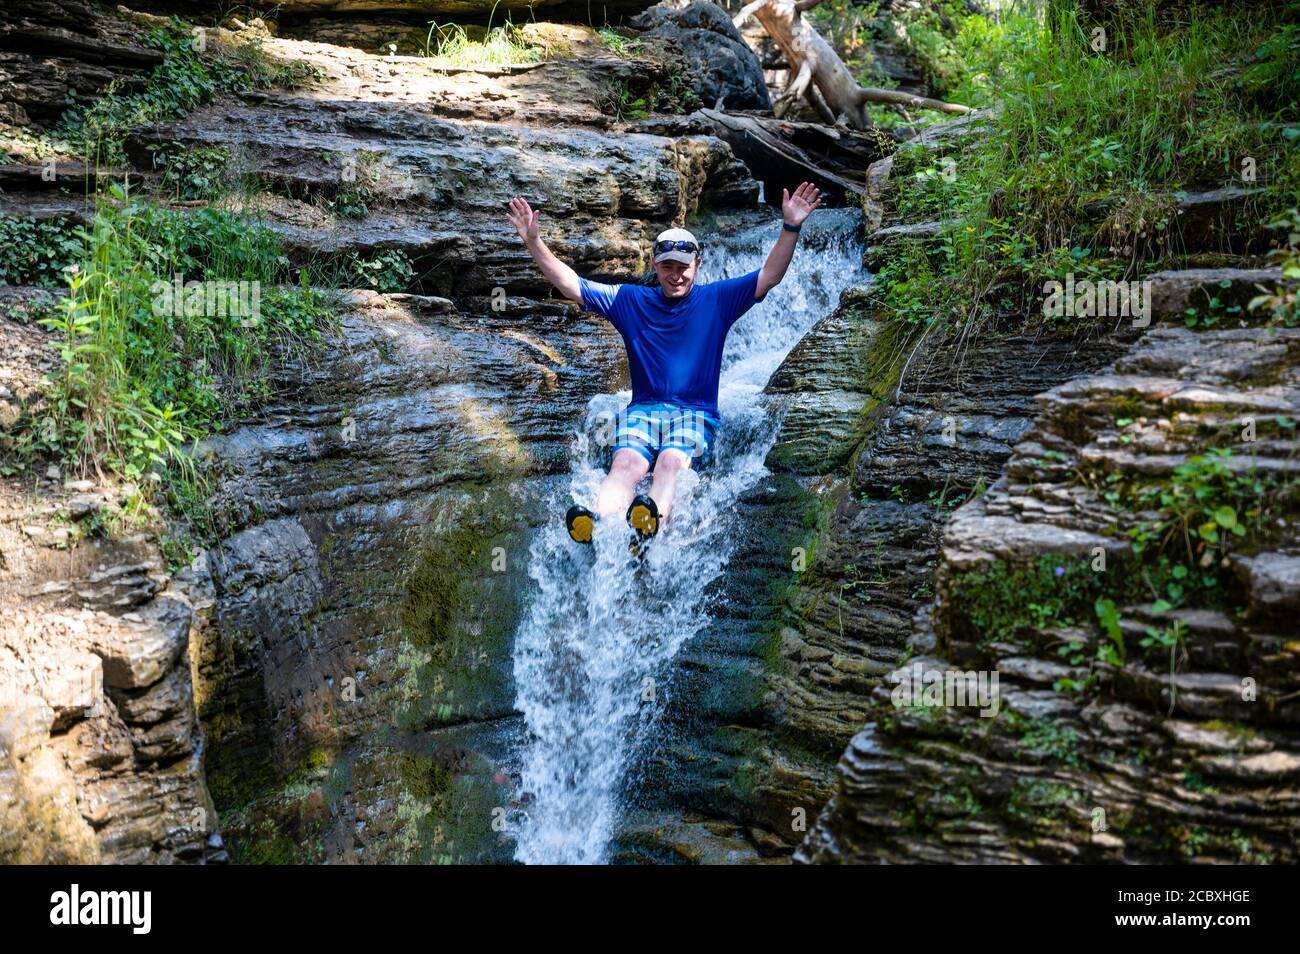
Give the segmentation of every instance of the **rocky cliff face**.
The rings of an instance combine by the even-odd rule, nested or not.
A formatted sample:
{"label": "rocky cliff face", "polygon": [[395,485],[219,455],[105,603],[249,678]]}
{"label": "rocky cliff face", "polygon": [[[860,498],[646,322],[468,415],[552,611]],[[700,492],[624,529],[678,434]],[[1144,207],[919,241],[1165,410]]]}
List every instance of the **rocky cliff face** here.
{"label": "rocky cliff face", "polygon": [[[530,41],[556,53],[526,69],[441,69],[423,57],[388,58],[348,47],[273,37],[250,26],[238,32],[217,28],[204,34],[212,44],[256,43],[270,64],[297,64],[313,78],[297,90],[250,90],[224,97],[176,122],[147,127],[128,136],[125,150],[144,175],[153,170],[156,155],[204,149],[220,169],[214,174],[239,195],[224,204],[253,212],[275,231],[294,260],[345,262],[353,254],[367,258],[379,251],[404,253],[415,266],[413,290],[440,295],[483,295],[499,285],[511,295],[549,295],[549,286],[536,270],[502,211],[509,197],[526,194],[554,229],[548,237],[554,252],[584,274],[607,277],[642,272],[649,240],[670,222],[694,214],[701,204],[752,205],[758,188],[724,143],[710,135],[669,138],[623,129],[611,136],[620,97],[636,98],[664,76],[665,65],[650,56],[617,57],[586,27],[537,23],[524,32]],[[28,53],[10,53],[12,74],[32,77],[12,100],[24,117],[49,116],[66,97],[80,55],[112,66],[89,75],[104,82],[159,57],[138,44],[121,21],[85,11],[94,39],[43,24],[32,10],[18,7],[0,23],[0,48],[44,31],[68,67],[51,78]],[[39,163],[8,170],[18,188],[4,196],[0,210],[39,221],[84,221],[86,213],[78,158],[57,156],[56,180],[44,181]],[[360,214],[339,212],[341,195],[360,205]],[[165,22],[137,13],[144,27]]]}
{"label": "rocky cliff face", "polygon": [[[6,859],[21,860],[224,860],[223,832],[237,861],[506,861],[511,855],[491,812],[519,795],[504,765],[520,731],[510,672],[510,642],[521,607],[529,533],[549,515],[539,503],[568,464],[568,443],[591,395],[616,389],[626,377],[617,334],[570,304],[539,299],[548,290],[504,216],[507,199],[523,193],[543,212],[549,246],[584,275],[627,278],[644,268],[646,239],[701,207],[752,205],[759,188],[723,142],[704,134],[673,138],[612,128],[608,96],[619,83],[635,92],[663,71],[658,60],[615,57],[587,29],[538,24],[535,38],[570,54],[528,70],[440,72],[415,59],[397,63],[353,48],[259,36],[268,56],[312,64],[311,89],[229,96],[181,120],[135,132],[126,153],[149,176],[150,146],[222,152],[232,176],[252,170],[259,185],[244,195],[300,262],[402,250],[416,265],[411,289],[456,296],[354,294],[345,304],[339,333],[308,360],[285,359],[270,384],[276,398],[254,418],[196,448],[215,485],[208,507],[221,541],[182,574],[171,574],[159,549],[164,527],[121,541],[92,514],[120,506],[105,485],[40,481],[35,503],[14,498],[4,514],[5,638]],[[51,24],[33,4],[6,11],[3,44],[24,96],[13,120],[52,119],[82,56],[103,65],[97,83],[158,61],[134,37],[148,15],[120,21],[68,3]],[[44,182],[36,165],[11,167],[5,212],[42,221],[84,222],[87,210],[71,188],[79,171],[60,159],[56,181]],[[46,366],[44,332],[6,320],[5,337],[32,339],[6,366],[9,385],[29,390]],[[44,35],[68,69],[47,74],[19,40]],[[331,214],[329,199],[356,187],[367,192],[360,219]]]}
{"label": "rocky cliff face", "polygon": [[616,334],[570,306],[515,302],[507,313],[464,313],[447,299],[357,293],[333,355],[315,367],[286,369],[283,384],[294,399],[267,409],[265,417],[206,443],[221,484],[213,505],[228,533],[207,559],[216,598],[213,621],[200,638],[196,685],[200,715],[209,732],[208,775],[228,839],[260,856],[339,862],[453,858],[465,861],[508,860],[492,829],[492,810],[515,795],[501,764],[519,727],[511,675],[511,641],[525,588],[528,538],[538,524],[553,517],[541,503],[556,475],[567,471],[567,444],[590,396],[615,385],[620,365]]}
{"label": "rocky cliff face", "polygon": [[[1243,303],[1257,285],[1280,278],[1256,256],[1264,244],[1245,189],[1181,195],[1181,251],[1218,267],[1177,269],[1150,275],[1154,329],[1142,335],[1128,319],[1083,339],[1009,337],[994,330],[972,341],[894,341],[869,324],[828,318],[823,331],[846,338],[869,336],[865,378],[802,348],[772,382],[817,381],[797,399],[771,463],[806,475],[852,451],[847,469],[804,485],[813,491],[844,485],[779,616],[782,655],[763,714],[807,740],[851,739],[836,768],[830,799],[794,860],[812,863],[935,861],[1275,861],[1294,857],[1289,786],[1295,772],[1294,651],[1283,608],[1295,602],[1295,331],[1252,327],[1198,333],[1181,326],[1186,309]],[[1196,549],[1194,568],[1152,564],[1154,507],[1181,500],[1191,521],[1211,499],[1232,511],[1214,519],[1253,524],[1242,551]],[[899,221],[892,212],[891,157],[868,174],[877,222],[867,259],[882,262],[902,240],[925,241],[938,234],[937,223]],[[1000,712],[921,694],[931,680],[958,673],[1001,678]],[[979,116],[931,130],[926,148],[949,153],[978,128]],[[773,771],[791,814],[825,794],[823,771],[807,795]],[[1272,503],[1264,512],[1217,496],[1236,486],[1229,472]],[[897,379],[898,393],[880,402],[871,387]],[[1097,600],[1118,603],[1109,624]]]}
{"label": "rocky cliff face", "polygon": [[90,482],[65,481],[57,470],[44,476],[39,497],[20,498],[8,487],[0,504],[0,567],[3,571],[0,614],[4,621],[0,677],[0,860],[47,863],[159,863],[227,860],[204,777],[204,747],[192,696],[190,663],[197,633],[212,605],[190,589],[188,575],[169,576],[155,533],[142,532],[119,537],[87,535],[85,526],[108,518],[125,501],[114,492],[92,492]]}
{"label": "rocky cliff face", "polygon": [[[758,186],[702,115],[620,124],[616,106],[669,76],[657,59],[613,56],[585,27],[530,24],[532,40],[572,55],[528,67],[440,70],[416,58],[375,56],[376,30],[308,1],[277,39],[248,26],[274,61],[307,61],[317,76],[306,88],[229,95],[181,120],[138,131],[126,143],[138,175],[152,175],[149,147],[221,150],[233,181],[253,173],[260,183],[235,203],[258,211],[299,263],[402,250],[416,266],[406,294],[346,293],[339,330],[321,352],[280,362],[266,407],[196,449],[215,482],[209,510],[220,540],[188,568],[167,565],[161,524],[130,535],[112,529],[133,489],[58,473],[0,482],[0,858],[8,861],[507,862],[512,854],[500,813],[525,799],[510,766],[522,738],[510,663],[512,638],[526,605],[528,544],[569,461],[569,440],[591,396],[624,385],[618,337],[596,317],[553,299],[502,214],[507,198],[523,193],[542,211],[549,246],[583,275],[624,280],[645,267],[648,238],[704,208],[752,205]],[[616,860],[733,862],[1294,860],[1297,559],[1293,496],[1252,543],[1204,570],[1222,594],[1193,610],[1171,612],[1139,586],[1116,599],[1114,628],[1096,610],[1101,581],[1145,579],[1109,493],[1136,493],[1190,473],[1224,487],[1206,451],[1232,449],[1235,473],[1295,485],[1296,333],[1241,329],[1196,333],[1168,326],[1211,293],[1236,300],[1267,279],[1244,188],[1179,197],[1190,267],[1154,276],[1154,331],[1095,327],[1086,335],[922,336],[884,312],[869,283],[850,289],[772,376],[764,396],[780,426],[765,478],[738,503],[736,557],[711,594],[713,623],[679,654],[661,739],[637,779],[633,811],[615,841]],[[50,123],[72,83],[95,88],[158,62],[136,39],[140,23],[69,2],[16,4],[0,15],[0,62],[10,89],[0,121]],[[951,670],[999,674],[1000,715],[944,706],[894,707],[891,673]],[[2,170],[5,212],[46,221],[83,220],[75,162],[45,183],[35,156]],[[885,262],[903,241],[934,238],[938,223],[898,221],[890,158],[868,172],[866,264]],[[50,364],[45,333],[1,316],[4,418]],[[979,132],[979,115],[926,130],[918,147],[945,153]],[[641,18],[681,42],[716,44],[687,13]],[[751,95],[753,59],[732,75],[699,77],[699,91]],[[364,189],[363,214],[338,214],[339,199]]]}
{"label": "rocky cliff face", "polygon": [[[124,510],[138,505],[137,490],[129,485],[80,479],[52,466],[24,480],[0,480],[0,861],[53,863],[221,862],[227,859],[204,778],[203,739],[193,703],[190,664],[198,633],[211,608],[187,573],[171,574],[159,542],[166,528],[155,522],[132,532],[117,530]],[[5,319],[0,360],[0,423],[7,428],[43,376],[59,366],[44,330]],[[5,289],[5,305],[41,297],[42,291]]]}
{"label": "rocky cliff face", "polygon": [[[1072,378],[1038,397],[1038,413],[991,490],[960,508],[944,529],[934,607],[916,620],[906,670],[998,672],[1002,713],[985,719],[976,707],[893,705],[890,683],[878,683],[867,705],[866,728],[854,736],[839,765],[835,794],[797,857],[810,862],[889,861],[1289,862],[1295,858],[1296,813],[1288,795],[1300,763],[1295,732],[1296,647],[1291,615],[1300,595],[1294,503],[1297,442],[1285,423],[1298,407],[1296,331],[1168,329],[1153,330],[1120,359],[1098,373]],[[1118,522],[1105,490],[1130,479],[1166,481],[1204,465],[1208,446],[1237,451],[1228,466],[1244,478],[1290,484],[1289,510],[1266,514],[1263,538],[1245,552],[1198,562],[1218,592],[1214,608],[1163,609],[1133,546],[1132,521]],[[1104,574],[1135,582],[1113,637],[1098,622],[1092,606]],[[1090,672],[1088,661],[1109,637],[1123,652]]]}
{"label": "rocky cliff face", "polygon": [[[1264,247],[1247,189],[1182,195],[1181,249],[1207,265],[1151,274],[1153,331],[1145,334],[1128,319],[1072,335],[1017,335],[991,326],[972,338],[923,337],[881,311],[869,286],[855,290],[802,340],[767,386],[783,422],[767,463],[773,474],[745,499],[746,540],[719,596],[717,627],[682,651],[680,678],[688,686],[643,797],[647,816],[629,841],[629,855],[731,863],[746,857],[742,845],[775,859],[797,845],[796,861],[1268,861],[1291,857],[1288,788],[1296,746],[1289,701],[1295,652],[1279,609],[1295,600],[1294,498],[1282,498],[1251,553],[1232,557],[1225,606],[1167,612],[1148,593],[1130,591],[1116,610],[1132,656],[1109,668],[1089,666],[1103,632],[1092,603],[1104,593],[1094,580],[1089,600],[1058,574],[1100,545],[1115,558],[1123,533],[1096,483],[1174,476],[1217,446],[1238,453],[1233,467],[1278,484],[1294,483],[1294,333],[1255,328],[1200,334],[1180,327],[1186,309],[1238,305],[1279,273],[1248,253]],[[1000,675],[1003,716],[984,720],[975,709],[895,708],[890,691],[919,664],[921,673],[949,669]],[[932,240],[939,223],[901,221],[894,210],[892,156],[867,173],[868,264],[876,268],[905,241]],[[931,128],[912,147],[950,155],[980,129],[979,115]],[[1270,436],[1249,443],[1237,440],[1248,416]],[[1171,694],[1167,630],[1180,623]],[[1122,559],[1110,565],[1111,580],[1143,577]],[[995,622],[1015,637],[1000,641],[988,632]]]}

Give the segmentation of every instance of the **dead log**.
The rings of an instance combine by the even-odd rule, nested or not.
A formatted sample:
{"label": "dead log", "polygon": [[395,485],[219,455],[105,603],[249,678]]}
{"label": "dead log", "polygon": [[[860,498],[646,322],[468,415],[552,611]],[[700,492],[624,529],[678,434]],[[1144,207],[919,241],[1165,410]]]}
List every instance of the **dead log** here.
{"label": "dead log", "polygon": [[834,204],[861,201],[866,168],[894,148],[889,138],[815,124],[773,119],[745,113],[726,112],[705,108],[694,114],[709,120],[718,138],[727,142],[734,153],[766,187],[768,194],[777,194],[782,184],[807,180],[817,185]]}
{"label": "dead log", "polygon": [[819,4],[823,0],[753,0],[738,13],[732,22],[739,28],[752,14],[780,48],[795,77],[774,105],[775,116],[781,117],[798,98],[803,97],[829,123],[862,130],[870,127],[865,107],[866,102],[880,102],[959,114],[970,112],[972,107],[935,100],[898,91],[859,86],[851,72],[817,30],[802,16],[803,12]]}

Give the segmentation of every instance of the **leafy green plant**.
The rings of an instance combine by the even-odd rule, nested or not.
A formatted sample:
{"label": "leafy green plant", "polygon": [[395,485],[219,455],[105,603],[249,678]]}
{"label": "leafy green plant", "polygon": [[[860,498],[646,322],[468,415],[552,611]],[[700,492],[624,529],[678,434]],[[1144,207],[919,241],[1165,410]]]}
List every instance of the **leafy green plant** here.
{"label": "leafy green plant", "polygon": [[1067,557],[1044,554],[1027,566],[1012,566],[999,561],[963,572],[952,579],[948,599],[951,609],[950,625],[982,646],[995,642],[1015,639],[1019,630],[1026,627],[1040,630],[1052,627],[1078,625],[1089,617],[1102,585],[1100,575],[1091,571],[1088,560],[1078,556]]}
{"label": "leafy green plant", "polygon": [[1287,327],[1300,326],[1300,302],[1297,295],[1297,287],[1300,283],[1300,207],[1292,207],[1278,220],[1269,224],[1272,229],[1283,231],[1286,236],[1285,243],[1271,252],[1270,257],[1282,268],[1282,282],[1272,290],[1260,287],[1262,294],[1253,298],[1247,306],[1250,311],[1263,310],[1269,315],[1269,322]]}
{"label": "leafy green plant", "polygon": [[315,66],[305,61],[276,59],[267,54],[261,40],[255,38],[231,47],[221,47],[223,54],[238,68],[246,74],[250,85],[259,89],[278,88],[296,90],[323,78],[324,74]]}
{"label": "leafy green plant", "polygon": [[[1008,319],[1020,326],[1080,319],[1041,316],[1043,282],[1073,272],[1076,279],[1129,280],[1139,260],[1173,256],[1179,251],[1176,196],[1196,184],[1209,189],[1239,177],[1241,156],[1255,157],[1266,194],[1243,214],[1260,218],[1293,199],[1300,180],[1300,138],[1290,126],[1296,106],[1272,96],[1242,96],[1240,71],[1222,65],[1252,61],[1265,38],[1272,37],[1287,14],[1276,11],[1249,19],[1201,6],[1176,26],[1157,22],[1151,2],[1140,3],[1105,54],[1093,51],[1076,9],[1068,1],[1052,4],[1048,22],[1018,16],[1003,19],[1000,29],[1014,29],[995,72],[1002,74],[974,101],[998,107],[983,120],[985,133],[929,147],[922,144],[900,146],[893,163],[902,220],[938,222],[937,237],[904,241],[877,277],[887,309],[915,323],[957,326]],[[1196,321],[1218,321],[1239,313],[1212,305]],[[952,8],[946,15],[955,23],[969,14]],[[1269,40],[1270,55],[1282,55],[1281,46]]]}
{"label": "leafy green plant", "polygon": [[193,147],[179,142],[171,142],[166,144],[148,146],[154,168],[162,170],[161,186],[179,200],[197,200],[214,198],[223,190],[225,172],[231,156],[226,150],[215,147]]}
{"label": "leafy green plant", "polygon": [[[1272,523],[1272,515],[1286,510],[1288,494],[1294,492],[1273,476],[1231,466],[1234,456],[1229,448],[1218,448],[1191,457],[1174,469],[1167,480],[1125,480],[1112,473],[1100,481],[1101,495],[1115,510],[1140,564],[1152,598],[1177,606],[1190,600],[1206,606],[1223,603],[1225,567],[1232,552],[1256,542]],[[1130,520],[1127,513],[1157,513],[1155,519]],[[1277,426],[1284,431],[1288,422],[1278,421]]]}
{"label": "leafy green plant", "polygon": [[78,227],[58,222],[47,222],[22,219],[0,212],[0,284],[19,285],[33,285],[47,288],[60,287],[64,284],[63,270],[79,259],[84,250],[85,233]]}
{"label": "leafy green plant", "polygon": [[118,328],[107,327],[103,289],[96,287],[100,276],[75,264],[68,271],[69,296],[59,306],[60,315],[40,321],[59,335],[54,344],[63,368],[54,379],[55,388],[49,412],[43,421],[46,440],[89,461],[111,460],[124,477],[140,480],[153,464],[165,464],[168,457],[178,457],[185,435],[178,419],[179,412],[170,402],[159,408],[126,372],[124,350]]}
{"label": "leafy green plant", "polygon": [[611,106],[617,121],[622,122],[648,118],[650,114],[648,100],[644,94],[640,95],[635,94],[625,80],[615,79],[611,86]]}
{"label": "leafy green plant", "polygon": [[1271,35],[1263,40],[1237,79],[1237,84],[1242,93],[1262,100],[1265,106],[1276,106],[1287,110],[1286,116],[1293,119],[1297,118],[1300,105],[1300,22],[1296,19],[1300,11],[1300,5],[1293,2],[1287,5],[1287,15]]}
{"label": "leafy green plant", "polygon": [[635,37],[629,37],[608,25],[604,25],[597,30],[597,34],[606,47],[621,57],[626,57],[640,54],[644,49],[643,43]]}
{"label": "leafy green plant", "polygon": [[[1174,620],[1170,626],[1159,629],[1149,626],[1145,628],[1146,635],[1139,641],[1143,648],[1169,649],[1170,683],[1170,703],[1168,715],[1172,716],[1175,707],[1177,690],[1175,679],[1179,649],[1186,657],[1185,641],[1187,633],[1187,625],[1181,620]],[[1163,607],[1158,606],[1158,612],[1167,609],[1167,605]]]}
{"label": "leafy green plant", "polygon": [[981,11],[977,12],[954,0],[940,0],[930,3],[897,6],[885,21],[885,33],[900,45],[920,67],[927,86],[938,97],[975,106],[989,105],[995,98],[997,84],[1006,77],[1008,68],[1024,56],[1033,37],[1036,24],[1032,6],[1013,3],[993,17]]}
{"label": "leafy green plant", "polygon": [[145,46],[160,51],[165,58],[150,74],[140,92],[126,93],[127,84],[120,79],[111,81],[93,100],[85,101],[70,92],[68,107],[51,134],[101,165],[118,166],[126,164],[124,140],[132,129],[166,119],[179,117],[212,100],[218,93],[239,91],[251,84],[248,75],[223,56],[215,56],[206,61],[195,48],[191,27],[174,16],[167,26],[151,29],[142,41]]}
{"label": "leafy green plant", "polygon": [[348,255],[346,273],[348,278],[356,287],[369,288],[385,293],[404,292],[411,284],[414,274],[413,266],[407,254],[399,249],[390,249],[377,252],[367,259],[354,252]]}
{"label": "leafy green plant", "polygon": [[[1108,502],[1139,510],[1159,509],[1164,516],[1153,523],[1142,522],[1129,531],[1135,552],[1141,554],[1151,544],[1163,549],[1175,541],[1183,543],[1187,562],[1194,561],[1206,545],[1215,546],[1225,543],[1224,533],[1244,538],[1246,531],[1235,504],[1252,493],[1261,495],[1265,489],[1262,481],[1240,476],[1226,463],[1233,455],[1230,449],[1220,448],[1188,458],[1186,463],[1178,465],[1167,482],[1139,484],[1131,488],[1126,501],[1124,490],[1112,490],[1103,495]],[[1251,510],[1249,515],[1257,516],[1259,511]]]}
{"label": "leafy green plant", "polygon": [[[114,185],[95,211],[76,261],[65,270],[68,294],[54,314],[40,321],[52,331],[61,362],[42,399],[0,441],[8,466],[50,454],[76,470],[111,470],[133,481],[160,481],[164,466],[190,467],[184,444],[216,428],[259,390],[270,353],[317,339],[330,313],[326,302],[307,287],[277,287],[289,277],[289,261],[280,254],[274,236],[256,223],[210,208],[183,215],[139,203],[123,186]],[[204,298],[173,298],[169,292],[183,281],[265,284],[259,315],[254,318],[225,309],[207,309]]]}
{"label": "leafy green plant", "polygon": [[685,114],[695,111],[703,105],[688,76],[677,61],[665,60],[666,78],[652,83],[646,96],[652,111],[671,114]]}
{"label": "leafy green plant", "polygon": [[1124,666],[1126,651],[1122,629],[1119,623],[1119,614],[1114,602],[1107,598],[1099,598],[1094,605],[1097,618],[1106,636],[1111,642],[1101,644],[1098,649],[1098,660],[1116,666]]}
{"label": "leafy green plant", "polygon": [[363,219],[369,212],[367,203],[371,198],[369,191],[364,188],[356,188],[339,192],[326,203],[331,212],[342,218],[355,219]]}

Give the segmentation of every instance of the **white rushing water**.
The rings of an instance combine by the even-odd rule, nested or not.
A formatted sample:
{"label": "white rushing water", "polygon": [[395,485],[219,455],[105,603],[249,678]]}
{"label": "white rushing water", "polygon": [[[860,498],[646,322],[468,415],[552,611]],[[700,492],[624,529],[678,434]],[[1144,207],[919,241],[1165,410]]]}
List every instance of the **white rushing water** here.
{"label": "white rushing water", "polygon": [[[680,648],[711,621],[706,592],[732,559],[735,501],[766,474],[763,462],[775,438],[776,426],[759,399],[768,379],[801,336],[836,307],[842,290],[867,278],[861,267],[860,218],[855,210],[817,210],[806,225],[784,281],[733,325],[725,349],[718,402],[723,420],[713,467],[702,475],[689,470],[680,477],[673,513],[639,567],[626,549],[630,531],[622,519],[599,522],[591,549],[571,542],[561,516],[573,501],[592,506],[603,473],[594,441],[602,420],[626,407],[631,392],[593,397],[584,426],[573,442],[570,482],[552,503],[553,520],[533,539],[529,572],[536,588],[513,645],[517,708],[525,718],[527,737],[520,758],[523,802],[511,819],[517,860],[531,864],[602,863],[619,818],[621,788],[666,704],[671,663]],[[766,209],[741,225],[696,232],[704,246],[700,283],[738,276],[761,267],[780,231],[780,217]]]}

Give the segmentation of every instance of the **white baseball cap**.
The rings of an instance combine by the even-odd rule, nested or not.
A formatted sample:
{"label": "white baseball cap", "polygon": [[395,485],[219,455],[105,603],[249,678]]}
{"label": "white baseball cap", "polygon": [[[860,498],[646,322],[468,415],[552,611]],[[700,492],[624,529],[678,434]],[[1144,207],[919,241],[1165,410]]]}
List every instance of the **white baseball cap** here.
{"label": "white baseball cap", "polygon": [[654,248],[658,248],[660,242],[688,242],[694,244],[696,248],[695,252],[685,249],[674,249],[655,253],[653,260],[655,264],[670,260],[689,265],[693,263],[701,245],[693,234],[687,230],[680,228],[671,228],[661,233],[656,239]]}

